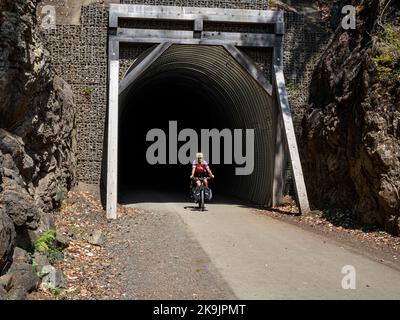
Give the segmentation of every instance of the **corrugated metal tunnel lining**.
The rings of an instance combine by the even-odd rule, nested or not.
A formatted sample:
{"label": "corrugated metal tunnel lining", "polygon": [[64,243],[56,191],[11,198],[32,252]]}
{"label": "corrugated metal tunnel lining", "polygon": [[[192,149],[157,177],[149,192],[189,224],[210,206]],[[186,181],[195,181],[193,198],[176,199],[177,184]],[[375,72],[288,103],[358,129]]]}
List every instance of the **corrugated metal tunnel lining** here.
{"label": "corrugated metal tunnel lining", "polygon": [[[129,159],[124,154],[128,144],[124,147],[125,132],[132,134],[127,128],[131,126],[138,126],[144,130],[155,126],[150,114],[161,113],[167,126],[169,120],[177,120],[167,117],[172,116],[178,117],[182,115],[183,128],[178,121],[179,129],[190,128],[191,122],[197,120],[193,113],[192,105],[197,104],[190,97],[203,102],[204,111],[208,114],[204,119],[203,128],[255,129],[255,149],[254,170],[252,174],[247,176],[235,176],[232,170],[221,169],[224,175],[219,177],[223,182],[223,191],[235,196],[260,204],[271,205],[272,199],[273,163],[275,149],[273,132],[274,114],[274,98],[267,93],[236,61],[222,46],[183,45],[173,45],[156,60],[120,97],[120,159]],[[167,94],[174,89],[184,93],[185,102],[179,101],[180,110],[172,110],[168,113],[162,108],[174,108],[174,106],[164,105],[160,99],[151,106],[147,105],[146,98],[150,99],[161,98],[154,96],[162,93],[165,88]],[[120,165],[118,176],[122,177],[126,175],[124,171],[127,166]],[[143,134],[138,131],[133,135],[139,135],[144,140]],[[139,156],[144,156],[144,152],[140,151]],[[140,107],[144,110],[139,112]]]}

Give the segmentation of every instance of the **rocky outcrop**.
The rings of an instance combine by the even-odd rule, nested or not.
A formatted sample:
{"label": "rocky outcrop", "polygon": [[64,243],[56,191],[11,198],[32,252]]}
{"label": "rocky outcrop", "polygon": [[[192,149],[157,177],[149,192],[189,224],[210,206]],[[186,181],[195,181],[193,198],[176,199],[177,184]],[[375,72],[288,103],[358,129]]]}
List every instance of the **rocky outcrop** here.
{"label": "rocky outcrop", "polygon": [[[19,276],[31,276],[27,262],[20,268],[11,264],[14,245],[29,250],[37,237],[52,226],[51,211],[58,207],[62,201],[65,193],[73,186],[75,178],[75,112],[72,92],[70,86],[61,78],[54,73],[51,66],[48,51],[44,48],[41,36],[41,32],[36,20],[36,0],[0,0],[0,7],[0,216],[0,277],[7,269],[15,275],[17,285]],[[34,281],[27,280],[29,290]],[[16,296],[21,295],[16,291]]]}
{"label": "rocky outcrop", "polygon": [[[7,274],[1,277],[0,276],[0,298],[3,298],[15,300],[25,299],[28,293],[31,292],[37,288],[40,282],[40,280],[35,270],[32,266],[32,262],[31,259],[25,250],[17,247],[14,251],[13,258],[13,263]],[[2,293],[4,297],[1,297]]]}
{"label": "rocky outcrop", "polygon": [[16,237],[14,225],[10,217],[6,214],[5,210],[0,208],[0,267],[1,265],[0,272],[11,263],[11,259],[13,251],[15,244],[15,237]]}
{"label": "rocky outcrop", "polygon": [[[310,198],[314,205],[321,208],[332,207],[350,209],[358,219],[367,224],[379,226],[396,235],[400,234],[400,73],[400,44],[399,1],[391,1],[386,7],[387,1],[369,0],[357,2],[358,21],[356,30],[345,31],[339,26],[335,35],[314,72],[310,93],[310,103],[303,121],[303,132],[304,146],[302,153],[306,182]],[[381,66],[382,61],[390,65]],[[381,54],[384,48],[386,55]]]}

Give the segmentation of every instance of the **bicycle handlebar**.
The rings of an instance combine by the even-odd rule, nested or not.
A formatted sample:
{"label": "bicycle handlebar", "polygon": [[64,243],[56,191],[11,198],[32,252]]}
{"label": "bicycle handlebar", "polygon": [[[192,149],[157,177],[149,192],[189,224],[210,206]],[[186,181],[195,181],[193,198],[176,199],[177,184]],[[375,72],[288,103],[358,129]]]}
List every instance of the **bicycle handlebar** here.
{"label": "bicycle handlebar", "polygon": [[192,181],[193,180],[202,180],[200,181],[207,179],[212,179],[212,177],[193,177]]}

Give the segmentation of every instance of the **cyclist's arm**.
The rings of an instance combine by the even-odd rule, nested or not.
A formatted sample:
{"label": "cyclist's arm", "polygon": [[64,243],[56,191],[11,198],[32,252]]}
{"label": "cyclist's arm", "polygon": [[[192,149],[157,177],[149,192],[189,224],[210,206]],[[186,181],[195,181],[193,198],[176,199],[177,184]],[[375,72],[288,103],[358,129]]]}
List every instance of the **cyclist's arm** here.
{"label": "cyclist's arm", "polygon": [[196,166],[194,161],[192,164],[192,169],[191,178],[193,178],[195,174],[195,172]]}

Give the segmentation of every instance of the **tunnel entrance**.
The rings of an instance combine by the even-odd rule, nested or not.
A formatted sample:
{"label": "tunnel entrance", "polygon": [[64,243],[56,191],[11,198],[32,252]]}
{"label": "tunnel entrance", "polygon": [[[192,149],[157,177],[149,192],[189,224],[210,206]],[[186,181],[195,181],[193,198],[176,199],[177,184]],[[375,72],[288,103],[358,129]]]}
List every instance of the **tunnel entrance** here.
{"label": "tunnel entrance", "polygon": [[[146,136],[149,131],[156,128],[168,131],[169,121],[177,121],[178,130],[189,128],[194,130],[209,129],[254,130],[254,152],[252,170],[244,175],[238,175],[233,165],[214,165],[211,151],[208,156],[216,176],[214,187],[217,193],[226,193],[265,206],[278,205],[282,200],[286,169],[290,161],[295,189],[301,213],[309,211],[309,207],[284,79],[282,41],[284,31],[283,12],[233,9],[111,4],[109,15],[109,97],[107,127],[107,149],[104,174],[107,197],[107,218],[117,219],[118,192],[147,186],[183,190],[187,190],[190,171],[190,164],[165,164],[151,165],[146,157]],[[120,44],[154,46],[135,60],[125,77],[121,79],[120,58]],[[245,48],[253,50],[254,58],[261,59],[256,64],[252,57],[243,53]],[[269,51],[254,52],[261,49],[270,49],[270,63],[264,63]]]}
{"label": "tunnel entrance", "polygon": [[[168,134],[169,130],[169,121],[177,121],[178,131],[184,128],[192,128],[198,132],[203,128],[217,128],[221,129],[228,125],[220,111],[223,106],[210,89],[188,76],[164,73],[155,75],[151,82],[139,84],[137,88],[130,93],[123,108],[120,123],[119,145],[118,186],[119,194],[144,187],[165,191],[173,189],[180,192],[187,191],[188,179],[191,170],[190,165],[176,164],[159,164],[153,165],[149,164],[146,158],[146,153],[151,143],[145,140],[147,133],[154,128],[159,128]],[[221,169],[212,167],[216,175],[220,175]]]}
{"label": "tunnel entrance", "polygon": [[[187,194],[191,168],[190,164],[149,164],[146,158],[146,151],[152,143],[145,140],[147,133],[155,127],[169,133],[169,121],[177,121],[179,131],[186,128],[194,129],[200,138],[202,129],[230,130],[241,129],[243,133],[248,129],[254,129],[255,147],[252,173],[248,175],[236,175],[236,163],[225,164],[224,147],[231,142],[221,137],[220,151],[221,155],[221,164],[213,164],[212,139],[210,139],[210,152],[201,149],[199,140],[199,151],[204,152],[216,178],[212,183],[215,195],[224,193],[267,205],[271,204],[272,175],[274,154],[274,146],[272,134],[273,111],[272,98],[229,54],[222,46],[205,46],[173,45],[160,56],[146,72],[131,85],[121,97],[119,119],[118,191],[121,196],[128,191],[145,188],[159,189],[165,192],[173,189],[182,193],[182,201]],[[187,141],[180,141],[177,148],[183,145]],[[243,134],[241,145],[245,144],[245,138]],[[242,152],[245,156],[246,150],[244,145]]]}

